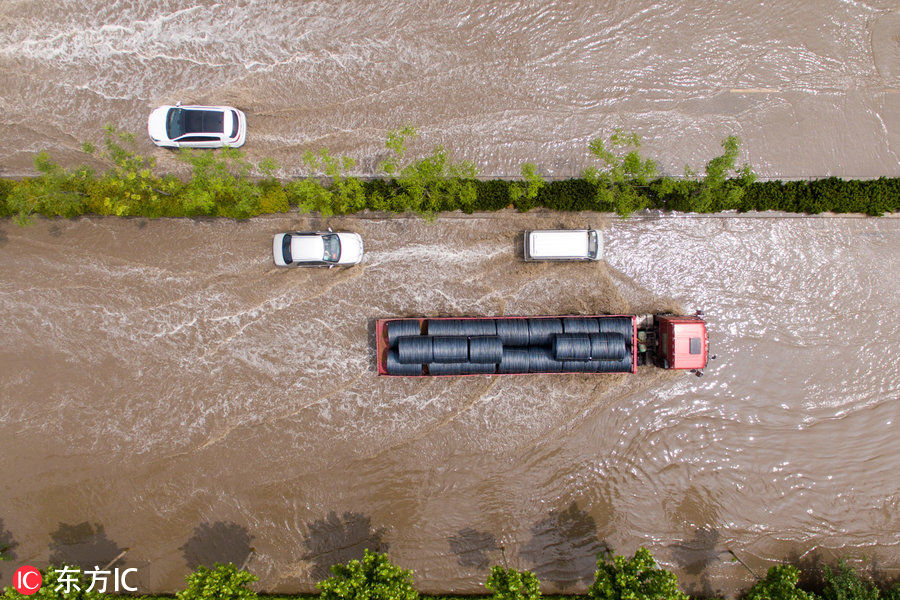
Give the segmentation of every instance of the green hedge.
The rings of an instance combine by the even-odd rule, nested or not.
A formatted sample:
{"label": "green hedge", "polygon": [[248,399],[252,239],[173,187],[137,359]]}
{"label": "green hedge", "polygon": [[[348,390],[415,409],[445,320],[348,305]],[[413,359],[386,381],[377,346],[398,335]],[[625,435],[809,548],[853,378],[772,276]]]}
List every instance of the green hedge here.
{"label": "green hedge", "polygon": [[748,211],[772,210],[808,214],[827,212],[878,215],[900,211],[900,178],[845,180],[836,177],[807,181],[757,181],[749,166],[735,167],[740,142],[734,135],[723,141],[724,154],[710,160],[701,176],[686,167],[684,179],[657,176],[655,161],[638,155],[639,140],[632,134],[614,133],[609,142],[591,141],[590,151],[602,164],[602,168],[588,167],[581,178],[544,182],[533,164],[523,164],[521,180],[478,180],[475,166],[467,162],[455,163],[441,146],[422,159],[404,160],[404,141],[416,133],[409,127],[390,134],[386,145],[392,154],[378,166],[382,177],[366,180],[347,174],[355,165],[349,157],[332,157],[327,150],[304,154],[303,161],[312,175],[284,182],[273,175],[279,166],[267,159],[253,166],[238,150],[182,151],[176,156],[191,168],[191,176],[184,179],[156,172],[155,159],[134,152],[134,136],[108,127],[104,149],[99,152],[86,143],[83,150],[110,165],[102,173],[86,166],[64,169],[42,152],[34,158],[39,175],[17,180],[0,178],[0,217],[12,216],[25,223],[33,215],[72,217],[87,214],[154,217],[212,216],[243,219],[262,214],[285,212],[294,207],[326,216],[369,210],[403,213],[411,212],[430,218],[440,212],[460,210],[466,213],[499,210],[511,206],[523,212],[539,207],[560,211],[588,211],[615,212],[623,216],[644,208],[689,212]]}
{"label": "green hedge", "polygon": [[[241,219],[263,214],[285,212],[292,207],[320,212],[325,215],[350,213],[366,209],[393,212],[408,211],[368,201],[350,210],[329,203],[311,207],[286,184],[278,181],[252,182],[246,188],[248,201],[242,205],[239,199],[229,194],[214,196],[209,204],[186,203],[184,183],[176,180],[169,195],[129,197],[125,191],[104,189],[104,182],[93,179],[77,182],[53,196],[43,193],[42,177],[19,180],[0,179],[0,217],[38,215],[72,217],[89,214],[152,217],[190,217],[206,215]],[[803,214],[834,213],[859,213],[874,216],[900,212],[900,178],[880,178],[872,180],[848,180],[833,178],[807,181],[768,181],[749,184],[739,204],[724,206],[718,202],[704,208],[693,205],[689,194],[669,194],[647,193],[651,200],[646,208],[687,212],[754,211],[778,211]],[[545,183],[534,199],[510,200],[510,187],[518,182],[503,180],[475,180],[471,182],[476,191],[475,201],[464,206],[445,200],[435,204],[429,213],[460,210],[466,213],[495,211],[512,207],[524,212],[536,208],[545,208],[562,212],[583,211],[617,212],[614,207],[597,200],[597,186],[582,177]],[[362,182],[366,199],[383,198],[385,193],[396,193],[396,181],[378,179]],[[20,196],[15,202],[7,200],[14,191]],[[687,182],[686,189],[697,188],[696,182]],[[425,212],[409,208],[409,212]]]}
{"label": "green hedge", "polygon": [[[681,180],[686,192],[665,194],[653,193],[661,179],[651,183],[647,192],[652,201],[648,208],[697,212],[717,212],[730,209],[743,212],[772,210],[794,213],[816,214],[824,212],[845,213],[859,213],[876,216],[900,211],[900,178],[881,178],[870,180],[848,180],[833,177],[819,180],[753,182],[748,185],[738,205],[726,207],[716,202],[703,211],[692,205],[691,193],[699,189],[699,183]],[[610,207],[597,201],[596,186],[582,178],[548,182],[532,203],[516,207],[524,210],[540,207],[561,211],[612,211]],[[478,198],[475,211],[493,211],[510,205],[508,188],[513,182],[502,180],[477,181]]]}

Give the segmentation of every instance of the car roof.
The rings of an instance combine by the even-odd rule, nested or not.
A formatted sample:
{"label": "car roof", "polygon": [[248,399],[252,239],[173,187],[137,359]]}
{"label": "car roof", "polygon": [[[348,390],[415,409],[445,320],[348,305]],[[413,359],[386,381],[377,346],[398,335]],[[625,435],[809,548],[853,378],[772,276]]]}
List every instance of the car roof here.
{"label": "car roof", "polygon": [[588,241],[587,230],[537,230],[530,233],[530,255],[535,256],[583,257],[588,255]]}
{"label": "car roof", "polygon": [[300,235],[294,234],[291,238],[291,257],[293,262],[322,261],[324,256],[324,243],[321,235],[316,234],[310,235],[311,234]]}

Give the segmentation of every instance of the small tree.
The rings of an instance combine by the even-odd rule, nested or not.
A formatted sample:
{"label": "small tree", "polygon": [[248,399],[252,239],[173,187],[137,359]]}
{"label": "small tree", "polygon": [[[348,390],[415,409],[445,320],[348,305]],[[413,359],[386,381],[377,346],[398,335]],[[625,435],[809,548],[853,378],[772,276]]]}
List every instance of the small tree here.
{"label": "small tree", "polygon": [[415,600],[419,597],[412,584],[412,571],[401,568],[391,563],[386,554],[375,553],[366,549],[362,560],[352,560],[345,565],[333,565],[331,569],[334,576],[318,583],[318,587],[321,592],[321,600]]}
{"label": "small tree", "polygon": [[732,135],[722,141],[723,153],[707,162],[703,178],[699,176],[690,166],[685,166],[684,179],[677,181],[670,178],[663,178],[653,184],[654,191],[660,198],[665,198],[670,209],[686,211],[705,212],[738,208],[747,188],[757,179],[749,164],[745,164],[738,169],[736,162],[741,142],[739,137]]}
{"label": "small tree", "polygon": [[492,600],[540,600],[540,585],[535,573],[528,571],[520,571],[499,566],[493,566],[485,586],[492,594]]}
{"label": "small tree", "polygon": [[87,167],[81,166],[71,170],[63,168],[51,160],[48,154],[43,151],[34,156],[34,167],[39,172],[38,176],[24,179],[9,190],[6,199],[6,212],[13,214],[20,225],[27,225],[31,223],[31,216],[36,213],[52,216],[72,217],[82,213],[86,196],[85,187],[94,177],[93,171]]}
{"label": "small tree", "polygon": [[332,214],[343,214],[355,212],[366,208],[366,197],[362,179],[346,174],[355,167],[354,158],[347,156],[332,156],[328,150],[323,148],[317,153],[306,151],[303,156],[303,163],[316,175],[323,175],[330,180],[330,187],[326,189],[314,178],[308,178],[295,189],[304,199],[300,209],[316,210],[326,217]]}
{"label": "small tree", "polygon": [[861,577],[842,560],[835,572],[827,565],[823,567],[825,585],[822,591],[822,597],[826,600],[878,600],[881,595],[877,587],[871,582]]}
{"label": "small tree", "polygon": [[536,165],[532,163],[524,163],[521,168],[522,181],[514,181],[510,183],[509,188],[510,200],[520,211],[525,212],[534,206],[538,195],[540,191],[546,184],[545,180],[538,174]]}
{"label": "small tree", "polygon": [[211,569],[204,566],[200,566],[186,578],[188,584],[186,589],[175,594],[178,600],[257,600],[259,594],[247,587],[259,578],[245,570],[240,570],[233,564],[217,564]]}
{"label": "small tree", "polygon": [[218,152],[182,148],[177,157],[192,167],[192,176],[181,189],[180,197],[182,208],[187,216],[211,215],[246,218],[256,214],[259,200],[260,190],[250,178],[253,165],[246,160],[242,152],[234,148],[227,147]]}
{"label": "small tree", "polygon": [[589,167],[583,172],[583,177],[596,186],[595,201],[600,209],[614,211],[621,216],[626,217],[635,211],[649,206],[651,202],[646,192],[650,183],[657,175],[657,163],[652,159],[640,157],[640,137],[617,128],[607,143],[598,137],[589,143],[589,151],[604,163],[603,168]]}
{"label": "small tree", "polygon": [[477,169],[473,163],[466,161],[454,162],[442,145],[435,148],[430,155],[414,161],[404,162],[406,140],[417,136],[416,130],[408,125],[401,129],[389,132],[385,147],[392,152],[378,167],[396,183],[397,193],[392,197],[379,200],[379,204],[394,212],[413,211],[429,219],[438,211],[459,209],[471,213],[477,197],[476,177]]}
{"label": "small tree", "polygon": [[777,565],[770,568],[765,579],[755,584],[745,595],[744,600],[814,600],[816,596],[797,588],[800,575],[800,571],[792,565]]}
{"label": "small tree", "polygon": [[659,568],[651,553],[641,546],[632,558],[621,556],[612,557],[607,553],[598,560],[595,581],[589,589],[588,596],[595,600],[688,600],[688,596],[679,590],[676,575],[672,572]]}

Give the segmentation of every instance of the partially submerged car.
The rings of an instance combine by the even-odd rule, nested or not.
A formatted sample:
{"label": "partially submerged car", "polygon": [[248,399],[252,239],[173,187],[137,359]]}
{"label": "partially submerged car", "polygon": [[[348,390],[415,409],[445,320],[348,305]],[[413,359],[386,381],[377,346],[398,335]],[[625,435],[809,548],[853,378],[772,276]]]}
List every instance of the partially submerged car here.
{"label": "partially submerged car", "polygon": [[148,132],[152,141],[159,146],[173,148],[183,147],[200,148],[238,147],[244,144],[246,137],[246,117],[243,112],[235,108],[224,106],[183,106],[179,103],[174,106],[162,106],[152,111],[148,119]]}
{"label": "partially submerged car", "polygon": [[603,250],[602,237],[599,231],[591,229],[583,230],[544,230],[526,231],[524,238],[524,257],[526,261],[537,261],[541,260],[556,261],[596,261],[601,259]]}
{"label": "partially submerged car", "polygon": [[273,256],[276,266],[348,266],[358,264],[362,261],[364,250],[363,241],[359,234],[347,232],[289,232],[275,235],[273,242]]}

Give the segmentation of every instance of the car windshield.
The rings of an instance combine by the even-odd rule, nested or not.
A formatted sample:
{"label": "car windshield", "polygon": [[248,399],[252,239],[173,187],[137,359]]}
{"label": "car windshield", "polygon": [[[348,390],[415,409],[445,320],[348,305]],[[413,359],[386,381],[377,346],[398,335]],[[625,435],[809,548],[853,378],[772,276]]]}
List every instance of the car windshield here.
{"label": "car windshield", "polygon": [[589,231],[589,244],[588,253],[591,258],[597,258],[598,252],[598,241],[597,232],[593,230]]}
{"label": "car windshield", "polygon": [[286,265],[290,265],[292,263],[291,242],[291,234],[285,234],[282,239],[282,254],[283,260]]}
{"label": "car windshield", "polygon": [[181,136],[185,133],[184,128],[184,110],[180,108],[173,108],[169,110],[166,123],[167,135],[170,140],[173,140]]}
{"label": "car windshield", "polygon": [[339,237],[335,234],[323,235],[324,253],[324,261],[337,263],[339,260],[341,251]]}

